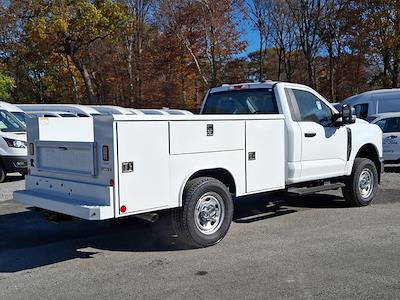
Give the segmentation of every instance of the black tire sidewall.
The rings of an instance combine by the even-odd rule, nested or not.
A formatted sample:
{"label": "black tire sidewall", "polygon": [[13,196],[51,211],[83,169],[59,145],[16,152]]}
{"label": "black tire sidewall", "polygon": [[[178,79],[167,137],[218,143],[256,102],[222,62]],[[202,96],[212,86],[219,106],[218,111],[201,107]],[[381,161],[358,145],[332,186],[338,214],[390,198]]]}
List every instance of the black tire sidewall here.
{"label": "black tire sidewall", "polygon": [[[368,159],[363,159],[358,162],[358,163],[354,171],[352,182],[353,194],[354,192],[355,199],[361,206],[365,206],[371,203],[371,202],[374,198],[376,195],[378,188],[378,173],[376,167],[372,161]],[[362,171],[367,168],[372,172],[373,176],[373,190],[371,194],[366,198],[362,197],[358,187],[359,178],[361,174]]]}
{"label": "black tire sidewall", "polygon": [[4,182],[6,178],[6,173],[4,168],[2,164],[1,163],[0,161],[0,183]]}
{"label": "black tire sidewall", "polygon": [[[204,182],[192,191],[188,191],[185,196],[184,210],[186,226],[191,239],[195,245],[202,246],[210,246],[219,242],[226,234],[229,229],[233,216],[233,205],[232,198],[227,188],[218,180],[209,178],[210,179]],[[213,192],[218,194],[221,198],[224,204],[225,211],[224,218],[220,227],[217,231],[209,235],[203,233],[199,231],[195,223],[194,215],[197,202],[206,192]]]}

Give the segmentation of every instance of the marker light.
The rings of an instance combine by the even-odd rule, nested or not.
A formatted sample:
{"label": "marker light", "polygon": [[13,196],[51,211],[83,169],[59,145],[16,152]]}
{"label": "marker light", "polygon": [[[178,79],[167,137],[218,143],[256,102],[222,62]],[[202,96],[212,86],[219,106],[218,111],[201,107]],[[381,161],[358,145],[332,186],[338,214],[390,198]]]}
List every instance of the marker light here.
{"label": "marker light", "polygon": [[102,155],[103,161],[109,161],[109,149],[108,145],[103,145],[102,148]]}
{"label": "marker light", "polygon": [[120,208],[120,212],[123,213],[125,213],[127,209],[128,208],[124,205],[123,204]]}

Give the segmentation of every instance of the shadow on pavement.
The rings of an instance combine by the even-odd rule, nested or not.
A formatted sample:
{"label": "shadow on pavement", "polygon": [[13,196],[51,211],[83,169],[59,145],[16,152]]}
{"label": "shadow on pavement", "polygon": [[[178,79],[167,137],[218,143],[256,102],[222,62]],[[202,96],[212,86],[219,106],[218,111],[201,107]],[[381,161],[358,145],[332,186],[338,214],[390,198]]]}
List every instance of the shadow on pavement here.
{"label": "shadow on pavement", "polygon": [[[172,230],[170,214],[166,212],[162,213],[159,221],[153,224],[130,218],[109,221],[93,222],[82,220],[77,220],[56,224],[49,223],[39,214],[33,210],[17,213],[0,215],[0,272],[15,272],[52,264],[78,258],[87,259],[98,253],[95,249],[110,251],[119,251],[142,252],[189,250],[190,248],[181,243]],[[287,214],[295,213],[300,208],[340,208],[345,206],[343,199],[335,196],[318,194],[310,196],[298,197],[289,197],[279,194],[268,195],[263,194],[255,196],[237,199],[234,219],[235,223],[249,223],[276,217],[283,217]]]}
{"label": "shadow on pavement", "polygon": [[396,165],[394,166],[385,166],[384,171],[388,173],[399,173],[400,175],[400,165]]}

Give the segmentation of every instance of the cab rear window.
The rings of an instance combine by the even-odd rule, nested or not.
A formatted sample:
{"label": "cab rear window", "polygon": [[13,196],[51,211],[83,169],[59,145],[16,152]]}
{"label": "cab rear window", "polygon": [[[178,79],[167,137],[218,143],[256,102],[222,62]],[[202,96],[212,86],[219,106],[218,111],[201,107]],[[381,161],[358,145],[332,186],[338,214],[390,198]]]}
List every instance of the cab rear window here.
{"label": "cab rear window", "polygon": [[206,100],[203,110],[203,114],[279,114],[276,100],[273,91],[270,89],[245,89],[243,90],[227,91],[212,93],[209,94]]}

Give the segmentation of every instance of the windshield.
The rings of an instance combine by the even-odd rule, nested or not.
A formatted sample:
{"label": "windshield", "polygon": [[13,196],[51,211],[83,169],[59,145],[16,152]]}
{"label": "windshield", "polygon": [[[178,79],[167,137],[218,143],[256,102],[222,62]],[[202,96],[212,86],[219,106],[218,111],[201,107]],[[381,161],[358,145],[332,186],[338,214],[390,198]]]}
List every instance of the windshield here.
{"label": "windshield", "polygon": [[26,113],[22,112],[12,112],[12,113],[22,124],[26,125],[27,120],[29,117]]}
{"label": "windshield", "polygon": [[206,100],[203,110],[203,114],[253,114],[257,113],[262,114],[278,114],[278,108],[274,94],[272,90],[263,88],[265,89],[250,89],[230,91],[226,91],[214,93],[210,93]]}
{"label": "windshield", "polygon": [[5,110],[0,110],[0,131],[5,132],[26,131],[26,129],[25,125],[18,120],[14,115],[9,112]]}

